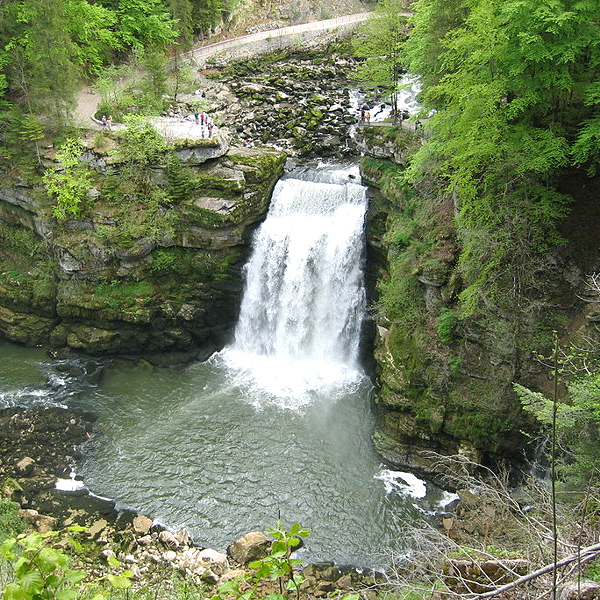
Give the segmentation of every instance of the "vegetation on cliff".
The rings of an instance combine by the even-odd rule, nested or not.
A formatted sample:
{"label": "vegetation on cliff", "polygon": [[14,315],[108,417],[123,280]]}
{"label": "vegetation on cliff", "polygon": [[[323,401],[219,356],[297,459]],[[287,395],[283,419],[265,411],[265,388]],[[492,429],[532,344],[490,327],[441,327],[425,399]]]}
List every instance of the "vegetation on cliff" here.
{"label": "vegetation on cliff", "polygon": [[[578,347],[585,344],[591,357],[599,351],[594,304],[598,298],[585,283],[600,267],[597,246],[590,242],[598,235],[598,222],[592,204],[598,189],[596,140],[599,105],[596,90],[600,71],[599,8],[596,2],[512,2],[419,0],[411,4],[408,34],[398,53],[381,51],[391,65],[399,54],[404,69],[422,78],[422,133],[415,138],[406,131],[399,136],[396,162],[368,159],[363,162],[363,173],[383,191],[374,208],[375,246],[386,249],[389,274],[380,286],[380,336],[378,350],[382,388],[377,398],[383,410],[375,440],[386,457],[394,462],[433,469],[418,448],[490,454],[518,455],[526,441],[520,430],[534,428],[537,414],[524,413],[512,387],[514,381],[548,392],[546,371],[535,352],[551,347],[554,328]],[[579,413],[586,423],[584,436],[591,440],[596,430],[593,401]],[[593,389],[593,375],[575,369],[569,376],[570,385]],[[392,20],[393,7],[380,3]],[[572,396],[581,407],[579,391]],[[370,140],[376,147],[382,140]]]}
{"label": "vegetation on cliff", "polygon": [[[458,211],[457,220],[461,251],[459,261],[466,285],[460,296],[464,314],[473,314],[485,303],[502,303],[510,290],[518,303],[518,296],[537,284],[534,275],[539,257],[561,241],[556,227],[571,199],[559,189],[560,179],[571,169],[581,166],[594,173],[599,158],[590,142],[596,134],[599,103],[596,92],[600,61],[600,41],[597,35],[600,11],[596,2],[529,3],[525,2],[456,2],[451,20],[444,21],[448,4],[432,0],[420,0],[413,5],[416,11],[411,34],[406,44],[407,68],[423,77],[422,101],[426,110],[435,110],[426,126],[433,138],[416,152],[411,168],[415,180],[425,173],[439,177],[445,193],[454,194]],[[513,282],[509,288],[506,273]]]}
{"label": "vegetation on cliff", "polygon": [[[113,1],[61,0],[48,7],[37,0],[7,1],[0,8],[0,232],[0,329],[9,339],[28,344],[67,345],[92,352],[131,351],[145,347],[186,349],[224,328],[223,320],[232,320],[247,236],[246,229],[264,213],[274,182],[282,171],[283,153],[239,150],[232,159],[222,158],[228,151],[228,140],[217,135],[212,139],[166,141],[141,115],[160,114],[171,99],[192,85],[179,53],[190,48],[193,38],[221,22],[235,6],[235,0],[185,0]],[[97,83],[103,111],[127,123],[120,131],[91,131],[73,126],[72,112],[83,78]],[[150,341],[152,327],[170,331],[158,345]]]}

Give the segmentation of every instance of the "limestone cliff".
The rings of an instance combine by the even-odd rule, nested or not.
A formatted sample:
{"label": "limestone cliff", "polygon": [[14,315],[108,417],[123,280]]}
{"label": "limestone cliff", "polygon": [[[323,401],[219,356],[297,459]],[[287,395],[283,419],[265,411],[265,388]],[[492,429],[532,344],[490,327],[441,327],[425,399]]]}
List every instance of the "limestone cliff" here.
{"label": "limestone cliff", "polygon": [[[0,188],[0,334],[22,344],[72,348],[92,354],[157,352],[168,350],[186,350],[203,345],[210,351],[220,344],[234,322],[241,291],[241,268],[246,258],[251,230],[266,213],[274,186],[283,169],[285,154],[269,149],[229,148],[224,140],[179,140],[163,163],[151,164],[148,172],[153,184],[164,196],[164,202],[147,203],[137,200],[127,200],[127,182],[119,177],[121,166],[114,137],[90,133],[84,140],[83,158],[94,178],[88,194],[88,208],[79,219],[60,222],[51,216],[51,202],[42,185],[5,184]],[[44,165],[50,168],[56,164],[54,148],[44,149]]]}
{"label": "limestone cliff", "polygon": [[359,129],[359,146],[367,153],[361,165],[364,180],[376,188],[370,207],[369,238],[371,277],[378,280],[376,354],[378,381],[377,403],[378,420],[374,436],[375,446],[384,458],[394,465],[436,475],[436,460],[432,453],[464,455],[473,461],[492,463],[500,458],[523,459],[527,451],[527,439],[521,431],[534,427],[513,392],[513,381],[541,390],[548,386],[548,375],[534,354],[548,348],[554,328],[568,336],[594,331],[594,302],[585,302],[586,275],[597,270],[600,264],[597,244],[583,242],[596,238],[599,224],[593,201],[592,182],[587,181],[589,202],[573,175],[570,191],[587,217],[573,213],[561,227],[568,242],[544,257],[535,273],[528,274],[533,287],[518,297],[507,280],[505,301],[464,319],[460,312],[459,294],[464,288],[459,263],[460,240],[455,223],[455,200],[450,195],[438,194],[429,180],[410,185],[402,178],[407,152],[422,141],[415,134],[389,127]]}

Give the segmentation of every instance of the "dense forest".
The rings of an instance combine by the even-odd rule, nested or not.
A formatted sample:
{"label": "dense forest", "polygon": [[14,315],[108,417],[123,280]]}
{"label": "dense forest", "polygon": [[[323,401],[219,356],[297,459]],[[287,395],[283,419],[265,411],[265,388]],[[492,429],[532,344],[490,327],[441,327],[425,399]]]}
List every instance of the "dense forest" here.
{"label": "dense forest", "polygon": [[[366,170],[381,175],[400,201],[385,238],[389,244],[390,278],[380,284],[382,318],[392,325],[390,343],[410,382],[401,388],[417,421],[432,431],[470,439],[478,446],[516,447],[524,442],[514,437],[527,419],[515,401],[514,381],[525,409],[546,422],[550,411],[525,388],[531,386],[551,394],[551,387],[543,383],[546,371],[561,371],[560,397],[567,402],[558,426],[580,434],[570,441],[582,447],[582,454],[569,455],[583,467],[582,481],[591,476],[589,460],[597,430],[597,385],[598,333],[592,322],[585,328],[576,323],[578,296],[597,302],[597,210],[600,121],[599,77],[600,73],[600,8],[596,2],[511,2],[419,0],[410,4],[411,17],[394,2],[382,1],[357,50],[364,60],[357,74],[362,83],[395,93],[405,72],[419,76],[421,82],[422,126],[417,144],[401,133],[396,142],[407,151],[402,170],[367,161]],[[581,272],[579,290],[565,290],[566,263]],[[442,297],[426,309],[420,285],[442,290]],[[478,380],[465,374],[477,369],[484,355],[491,364]],[[461,416],[453,424],[439,415],[444,407]],[[493,380],[488,387],[482,381],[489,376]],[[447,368],[434,367],[445,361]]]}

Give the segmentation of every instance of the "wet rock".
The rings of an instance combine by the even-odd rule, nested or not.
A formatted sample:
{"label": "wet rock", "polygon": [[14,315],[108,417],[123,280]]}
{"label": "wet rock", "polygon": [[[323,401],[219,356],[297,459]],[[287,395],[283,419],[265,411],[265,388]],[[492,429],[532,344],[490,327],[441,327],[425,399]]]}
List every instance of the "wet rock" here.
{"label": "wet rock", "polygon": [[143,535],[147,534],[150,530],[153,524],[153,520],[146,516],[141,515],[134,518],[132,522],[133,527],[136,533]]}
{"label": "wet rock", "polygon": [[208,569],[207,568],[200,576],[202,581],[207,584],[210,585],[215,585],[217,584],[219,580],[215,573]]}
{"label": "wet rock", "polygon": [[108,561],[109,557],[115,557],[115,553],[113,550],[109,549],[105,549],[100,552],[101,557]]}
{"label": "wet rock", "polygon": [[28,523],[40,533],[46,533],[55,529],[57,522],[56,518],[46,515],[41,515],[37,510],[31,509],[23,509],[19,511],[19,515],[24,521]]}
{"label": "wet rock", "polygon": [[322,562],[318,563],[314,563],[309,565],[303,569],[303,575],[308,578],[309,577],[317,580],[332,581],[338,580],[342,574],[339,568],[335,566],[333,562]]}
{"label": "wet rock", "polygon": [[183,528],[179,530],[177,534],[175,534],[175,538],[180,545],[185,546],[189,544],[190,540],[190,536],[189,531],[185,528]]}
{"label": "wet rock", "polygon": [[139,546],[147,546],[151,544],[152,544],[152,538],[149,534],[145,536],[141,537],[136,540]]}
{"label": "wet rock", "polygon": [[108,522],[104,519],[99,519],[93,523],[89,528],[88,526],[87,532],[89,536],[94,537],[98,536],[108,527]]}
{"label": "wet rock", "polygon": [[25,457],[19,461],[16,465],[16,470],[18,474],[22,476],[26,476],[30,475],[33,471],[35,465],[35,461],[30,457]]}
{"label": "wet rock", "polygon": [[231,581],[238,578],[245,576],[246,572],[242,569],[232,569],[225,572],[220,579],[221,582]]}
{"label": "wet rock", "polygon": [[520,559],[488,560],[480,562],[474,560],[460,559],[454,559],[447,562],[443,568],[445,584],[456,593],[481,593],[489,590],[494,586],[507,583],[526,573],[529,566],[528,560]]}
{"label": "wet rock", "polygon": [[333,583],[326,581],[318,583],[316,587],[313,592],[316,597],[320,597],[327,596],[329,593],[334,591],[335,587]]}
{"label": "wet rock", "polygon": [[339,578],[336,582],[336,587],[341,590],[348,590],[352,589],[353,585],[353,583],[352,578],[350,574],[346,574]]}
{"label": "wet rock", "polygon": [[181,553],[179,563],[179,568],[185,570],[187,569],[191,572],[199,572],[204,570],[205,568],[204,562],[202,560],[199,556],[200,552],[196,549],[189,549]]}
{"label": "wet rock", "polygon": [[161,543],[168,548],[175,549],[179,548],[180,543],[176,536],[170,532],[166,531],[161,531],[158,538]]}
{"label": "wet rock", "polygon": [[45,515],[40,515],[35,524],[35,526],[39,533],[46,533],[50,531],[55,530],[57,526],[57,519],[51,516]]}
{"label": "wet rock", "polygon": [[228,567],[228,560],[226,555],[213,549],[208,548],[201,551],[198,556],[202,561],[209,564],[211,569],[219,573],[223,574]]}
{"label": "wet rock", "polygon": [[271,541],[267,536],[260,532],[251,532],[236,541],[228,547],[228,554],[238,563],[245,565],[251,562],[265,557],[268,553]]}
{"label": "wet rock", "polygon": [[457,490],[459,497],[461,505],[462,505],[468,508],[473,508],[477,506],[481,501],[480,497],[469,490],[463,489],[465,490]]}

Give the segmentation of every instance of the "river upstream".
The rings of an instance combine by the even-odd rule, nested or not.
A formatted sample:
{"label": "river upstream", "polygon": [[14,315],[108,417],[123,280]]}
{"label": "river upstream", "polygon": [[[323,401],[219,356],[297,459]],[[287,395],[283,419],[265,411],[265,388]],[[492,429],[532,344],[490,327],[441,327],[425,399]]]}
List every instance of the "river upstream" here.
{"label": "river upstream", "polygon": [[372,384],[357,362],[362,321],[366,311],[363,279],[365,192],[354,166],[323,166],[293,173],[278,183],[269,215],[255,235],[252,256],[246,268],[247,284],[233,343],[207,361],[175,369],[156,369],[88,359],[51,360],[41,351],[0,343],[0,404],[5,405],[59,404],[89,410],[98,415],[97,433],[85,449],[83,461],[73,467],[92,492],[150,516],[173,530],[187,526],[197,543],[221,549],[248,531],[269,529],[280,515],[284,523],[299,521],[313,533],[299,556],[308,561],[327,560],[375,568],[389,563],[391,553],[405,553],[404,534],[407,524],[426,518],[448,495],[411,475],[394,472],[382,465],[369,440],[374,420],[371,411]]}

